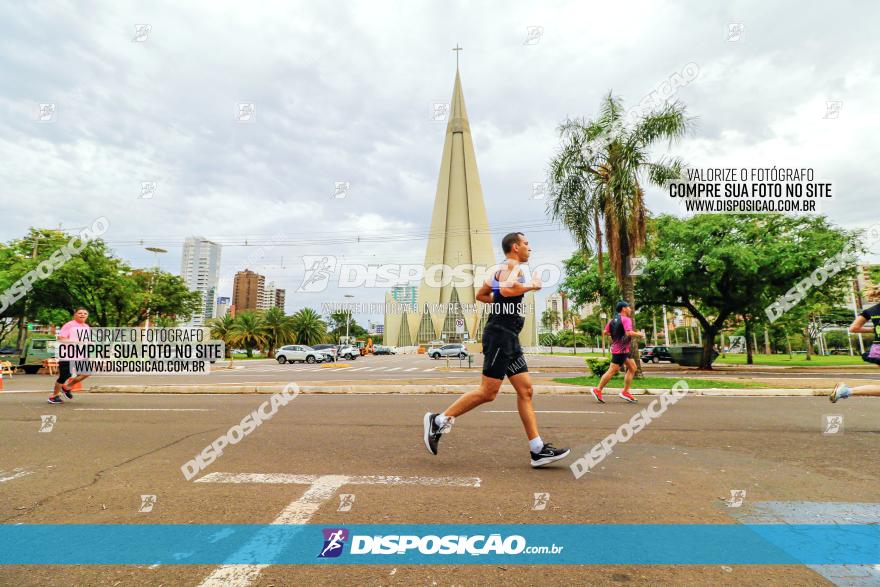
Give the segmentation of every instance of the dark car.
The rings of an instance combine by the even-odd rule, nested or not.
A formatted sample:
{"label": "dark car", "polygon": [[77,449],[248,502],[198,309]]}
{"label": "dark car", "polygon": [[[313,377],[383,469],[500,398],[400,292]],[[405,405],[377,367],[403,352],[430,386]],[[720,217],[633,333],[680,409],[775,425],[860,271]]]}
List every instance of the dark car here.
{"label": "dark car", "polygon": [[385,346],[375,346],[373,355],[392,355],[396,354],[396,350],[391,347]]}
{"label": "dark car", "polygon": [[5,355],[18,354],[19,350],[12,346],[6,346],[1,348],[0,349],[0,355]]}
{"label": "dark car", "polygon": [[651,362],[656,363],[663,361],[674,362],[668,348],[664,346],[654,346],[652,347],[646,347],[641,350],[641,360],[645,363]]}

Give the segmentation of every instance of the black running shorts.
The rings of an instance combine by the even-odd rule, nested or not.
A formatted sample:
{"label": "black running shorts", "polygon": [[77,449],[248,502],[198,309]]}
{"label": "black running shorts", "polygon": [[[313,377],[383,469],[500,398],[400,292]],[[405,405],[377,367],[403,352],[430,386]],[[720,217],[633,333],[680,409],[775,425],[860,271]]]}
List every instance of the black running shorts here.
{"label": "black running shorts", "polygon": [[510,377],[528,371],[528,369],[517,334],[510,330],[488,324],[484,330],[482,343],[484,357],[482,374],[487,377],[503,380],[505,376]]}
{"label": "black running shorts", "polygon": [[621,353],[619,354],[616,353],[612,354],[611,363],[615,364],[619,366],[623,366],[626,360],[630,357],[629,353]]}

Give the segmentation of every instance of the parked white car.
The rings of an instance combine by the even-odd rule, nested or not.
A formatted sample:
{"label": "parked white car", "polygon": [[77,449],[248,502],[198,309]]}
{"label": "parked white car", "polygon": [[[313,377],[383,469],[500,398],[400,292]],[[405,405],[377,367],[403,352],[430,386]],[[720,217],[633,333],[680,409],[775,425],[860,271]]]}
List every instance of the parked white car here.
{"label": "parked white car", "polygon": [[294,362],[319,363],[325,360],[325,355],[320,351],[316,350],[309,346],[305,345],[286,345],[276,351],[276,359],[278,363],[283,364],[289,362]]}
{"label": "parked white car", "polygon": [[337,352],[337,357],[340,359],[345,359],[354,360],[361,356],[360,349],[354,346],[350,345],[346,345],[339,348]]}

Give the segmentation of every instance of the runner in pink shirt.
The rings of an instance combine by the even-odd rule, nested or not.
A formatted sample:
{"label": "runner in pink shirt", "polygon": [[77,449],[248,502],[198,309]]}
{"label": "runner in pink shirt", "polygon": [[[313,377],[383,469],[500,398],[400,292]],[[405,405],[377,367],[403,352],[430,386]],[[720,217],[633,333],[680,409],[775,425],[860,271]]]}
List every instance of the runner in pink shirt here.
{"label": "runner in pink shirt", "polygon": [[[60,396],[62,392],[68,399],[72,399],[73,395],[70,388],[77,383],[88,377],[90,375],[79,375],[72,377],[70,361],[63,360],[59,362],[59,375],[55,383],[53,393],[48,399],[48,403],[53,404],[61,404],[63,401]],[[57,337],[59,342],[72,341],[78,341],[79,339],[76,333],[79,330],[90,330],[90,326],[86,323],[89,313],[85,308],[79,307],[75,312],[72,320],[64,324],[61,328]]]}
{"label": "runner in pink shirt", "polygon": [[636,332],[631,318],[633,310],[627,301],[619,301],[616,306],[616,317],[607,323],[604,332],[612,337],[611,353],[612,357],[609,370],[604,373],[597,387],[592,388],[591,393],[599,403],[605,403],[601,392],[607,384],[619,371],[622,366],[626,365],[624,388],[618,396],[628,402],[633,403],[637,401],[630,392],[631,383],[637,368],[635,361],[630,357],[632,337],[645,337],[644,332]]}

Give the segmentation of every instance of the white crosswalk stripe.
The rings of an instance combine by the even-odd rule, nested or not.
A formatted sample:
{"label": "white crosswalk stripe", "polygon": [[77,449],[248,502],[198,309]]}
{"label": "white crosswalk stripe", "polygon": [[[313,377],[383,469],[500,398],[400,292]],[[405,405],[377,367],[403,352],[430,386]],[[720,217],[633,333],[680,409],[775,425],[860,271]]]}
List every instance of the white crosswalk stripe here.
{"label": "white crosswalk stripe", "polygon": [[418,370],[418,368],[416,367],[412,367],[414,368],[405,369],[404,372],[408,372],[416,370]]}
{"label": "white crosswalk stripe", "polygon": [[396,371],[402,368],[400,367],[395,367],[387,370],[389,372],[394,371]]}

